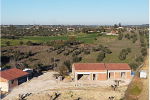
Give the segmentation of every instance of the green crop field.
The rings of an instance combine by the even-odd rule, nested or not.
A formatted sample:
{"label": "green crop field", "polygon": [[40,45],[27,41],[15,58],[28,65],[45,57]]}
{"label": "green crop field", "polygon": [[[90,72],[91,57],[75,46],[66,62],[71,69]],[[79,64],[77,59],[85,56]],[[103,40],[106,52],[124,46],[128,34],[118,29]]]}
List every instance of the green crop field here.
{"label": "green crop field", "polygon": [[[19,45],[19,42],[22,41],[25,43],[28,41],[30,41],[38,43],[45,43],[49,41],[56,40],[67,40],[71,37],[68,35],[63,35],[61,36],[25,36],[21,38],[17,39],[8,39],[2,38],[1,40],[1,44],[2,48],[4,46],[6,46],[6,42],[9,41],[10,41],[10,45],[13,46]],[[82,34],[74,35],[75,39],[81,41],[85,43],[94,43],[96,38],[98,37],[97,33],[92,33],[94,34]],[[98,36],[102,38],[101,39],[109,37],[110,38],[115,38],[112,36]]]}

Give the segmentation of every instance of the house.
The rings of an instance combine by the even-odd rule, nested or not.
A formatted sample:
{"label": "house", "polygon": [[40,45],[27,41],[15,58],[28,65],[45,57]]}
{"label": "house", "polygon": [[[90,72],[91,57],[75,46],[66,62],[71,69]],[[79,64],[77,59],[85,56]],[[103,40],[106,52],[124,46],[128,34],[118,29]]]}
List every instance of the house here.
{"label": "house", "polygon": [[72,66],[72,73],[74,77],[74,78],[75,81],[79,80],[83,77],[86,77],[86,80],[106,80],[111,79],[115,80],[120,79],[130,79],[131,77],[131,69],[129,65],[125,63],[105,63],[107,64],[103,63],[74,63]]}
{"label": "house", "polygon": [[110,33],[106,33],[106,35],[119,35],[117,34],[118,32],[119,31],[112,30]]}
{"label": "house", "polygon": [[13,87],[17,86],[22,83],[26,81],[27,81],[27,79],[28,73],[16,68],[10,68],[12,69],[3,70],[5,71],[0,71],[0,87],[1,91],[4,91],[9,92]]}

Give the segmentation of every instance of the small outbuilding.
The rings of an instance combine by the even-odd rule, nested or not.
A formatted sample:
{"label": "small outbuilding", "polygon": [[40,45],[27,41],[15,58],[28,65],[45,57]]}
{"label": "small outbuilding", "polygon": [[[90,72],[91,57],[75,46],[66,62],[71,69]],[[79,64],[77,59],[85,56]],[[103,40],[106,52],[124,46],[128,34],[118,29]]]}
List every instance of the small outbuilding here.
{"label": "small outbuilding", "polygon": [[26,72],[25,72],[19,69],[15,68],[12,68],[7,70],[1,71],[0,72],[0,85],[1,91],[9,92],[13,87],[17,86],[22,83],[28,80],[27,77],[28,79],[28,74],[30,73]]}
{"label": "small outbuilding", "polygon": [[147,78],[147,72],[145,70],[141,70],[140,73],[140,78]]}

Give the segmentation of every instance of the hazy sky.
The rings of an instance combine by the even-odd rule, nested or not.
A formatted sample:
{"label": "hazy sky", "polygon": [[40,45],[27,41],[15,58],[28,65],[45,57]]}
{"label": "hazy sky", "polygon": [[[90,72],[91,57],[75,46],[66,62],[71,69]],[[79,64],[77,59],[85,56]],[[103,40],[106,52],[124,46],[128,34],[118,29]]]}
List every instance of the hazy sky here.
{"label": "hazy sky", "polygon": [[148,0],[2,0],[1,3],[1,23],[4,24],[83,24],[106,25],[110,25],[121,22],[121,23],[126,25],[129,24],[147,24],[148,22]]}

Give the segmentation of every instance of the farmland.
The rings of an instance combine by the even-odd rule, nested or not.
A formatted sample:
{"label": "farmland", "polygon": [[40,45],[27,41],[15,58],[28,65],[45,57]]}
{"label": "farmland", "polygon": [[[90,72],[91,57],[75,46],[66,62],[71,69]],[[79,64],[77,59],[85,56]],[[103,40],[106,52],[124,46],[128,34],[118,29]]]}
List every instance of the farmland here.
{"label": "farmland", "polygon": [[[28,41],[30,41],[38,43],[44,43],[54,40],[67,40],[71,37],[73,37],[70,35],[64,35],[60,36],[27,36],[21,37],[18,39],[6,39],[2,38],[1,41],[1,46],[6,46],[6,42],[9,41],[10,41],[10,45],[12,46],[16,46],[19,45],[19,42],[22,41],[25,43]],[[97,34],[96,33],[92,34],[88,34],[80,33],[82,34],[75,35],[72,36],[75,37],[75,39],[81,41],[85,43],[93,43],[95,38],[97,37]]]}
{"label": "farmland", "polygon": [[[53,63],[49,60],[54,57],[55,57],[62,60],[60,62],[56,62],[61,66],[65,60],[71,60],[72,58],[72,54],[68,56],[64,56],[63,53],[58,55],[56,51],[52,52],[47,52],[51,46],[46,46],[45,44],[50,41],[58,40],[62,40],[66,41],[73,38],[74,39],[83,42],[82,44],[86,44],[88,46],[81,47],[83,46],[76,46],[80,49],[84,49],[86,48],[90,49],[90,54],[86,54],[82,53],[77,56],[82,56],[82,60],[79,62],[99,62],[95,59],[97,59],[97,55],[100,53],[92,50],[92,48],[96,46],[101,45],[108,47],[113,52],[110,54],[106,54],[106,56],[104,60],[102,62],[122,63],[129,63],[133,62],[136,56],[140,53],[140,49],[137,49],[140,47],[139,40],[134,43],[132,43],[132,41],[128,39],[126,39],[118,40],[118,37],[116,36],[110,36],[104,35],[100,36],[96,33],[92,34],[88,34],[80,33],[82,34],[71,35],[53,36],[46,36],[48,37],[42,36],[25,36],[18,39],[6,39],[2,38],[2,44],[0,45],[5,46],[1,49],[10,49],[14,47],[15,46],[17,46],[18,49],[14,49],[24,52],[26,52],[30,51],[35,52],[37,51],[33,48],[39,48],[39,50],[37,54],[30,58],[19,61],[22,62],[29,64],[29,66],[33,66],[37,63],[41,63],[44,65],[48,65]],[[128,54],[125,60],[120,60],[119,57],[118,57],[121,50],[127,48],[131,48],[131,53]],[[26,43],[27,41],[31,41],[37,43],[43,43],[42,46],[27,46]],[[6,46],[6,41],[10,41],[10,46]],[[34,59],[38,58],[38,60],[32,61],[30,61],[31,58]],[[22,41],[25,43],[22,45],[20,45],[19,42]],[[41,56],[45,57],[41,59]],[[66,50],[68,49],[66,46]],[[64,52],[66,52],[65,50]],[[44,49],[41,49],[42,48]]]}

